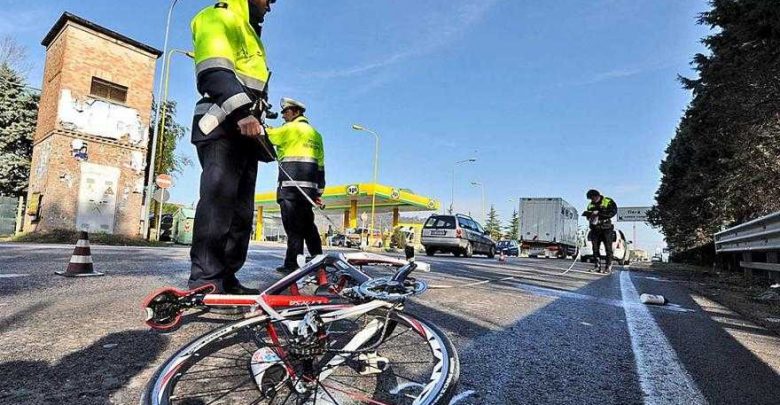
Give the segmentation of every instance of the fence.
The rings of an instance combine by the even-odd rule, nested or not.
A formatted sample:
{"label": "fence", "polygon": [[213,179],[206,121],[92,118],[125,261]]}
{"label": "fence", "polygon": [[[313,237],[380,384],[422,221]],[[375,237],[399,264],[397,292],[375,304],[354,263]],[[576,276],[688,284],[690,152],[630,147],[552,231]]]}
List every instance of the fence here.
{"label": "fence", "polygon": [[737,267],[745,270],[746,274],[753,275],[754,271],[766,272],[771,279],[780,279],[780,264],[778,258],[780,251],[780,211],[728,229],[715,234],[715,246],[716,252],[721,258],[721,263],[728,267]]}

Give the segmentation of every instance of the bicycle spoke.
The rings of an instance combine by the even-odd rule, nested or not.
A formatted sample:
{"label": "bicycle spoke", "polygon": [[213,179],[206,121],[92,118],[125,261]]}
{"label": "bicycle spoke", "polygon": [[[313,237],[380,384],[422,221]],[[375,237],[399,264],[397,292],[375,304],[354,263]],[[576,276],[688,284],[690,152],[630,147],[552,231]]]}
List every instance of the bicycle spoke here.
{"label": "bicycle spoke", "polygon": [[405,331],[390,337],[384,340],[383,343],[386,343],[395,339],[413,330],[411,328],[407,328]]}
{"label": "bicycle spoke", "polygon": [[318,378],[316,381],[316,384],[321,387],[326,394],[331,400],[335,405],[339,405],[341,404],[337,401],[335,399],[325,387]]}
{"label": "bicycle spoke", "polygon": [[251,381],[253,380],[249,379],[248,379],[234,387],[224,394],[218,397],[212,401],[206,404],[206,405],[210,405],[223,398],[231,392],[233,392],[238,388],[242,386]]}

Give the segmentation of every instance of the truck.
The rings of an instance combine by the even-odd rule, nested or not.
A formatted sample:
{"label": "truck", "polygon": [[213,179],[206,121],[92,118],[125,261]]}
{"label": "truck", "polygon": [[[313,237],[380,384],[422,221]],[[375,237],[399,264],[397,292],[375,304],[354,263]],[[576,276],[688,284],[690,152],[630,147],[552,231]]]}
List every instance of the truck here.
{"label": "truck", "polygon": [[576,208],[561,198],[521,198],[519,207],[520,221],[520,245],[521,255],[530,257],[563,258],[576,256],[578,247],[578,221],[579,217]]}

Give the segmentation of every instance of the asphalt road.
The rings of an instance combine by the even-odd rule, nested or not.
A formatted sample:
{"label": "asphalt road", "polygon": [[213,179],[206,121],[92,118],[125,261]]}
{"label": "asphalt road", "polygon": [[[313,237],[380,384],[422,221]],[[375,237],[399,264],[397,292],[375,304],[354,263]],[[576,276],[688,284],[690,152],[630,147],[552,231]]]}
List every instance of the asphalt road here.
{"label": "asphalt road", "polygon": [[[432,264],[433,272],[417,276],[428,280],[434,288],[411,304],[408,309],[430,320],[448,333],[458,349],[462,366],[458,404],[622,404],[647,403],[780,404],[780,338],[714,302],[690,292],[683,284],[642,271],[619,271],[608,276],[585,273],[585,265],[579,263],[565,275],[569,261],[511,258],[507,264],[483,258],[460,259],[441,256],[419,258]],[[149,331],[143,324],[140,304],[144,296],[162,285],[185,286],[189,268],[187,248],[92,247],[96,269],[106,273],[106,277],[67,279],[52,274],[66,267],[73,249],[69,246],[0,244],[0,404],[38,403],[137,403],[140,391],[156,367],[183,343],[225,321],[224,317],[212,315],[187,324],[174,334],[164,335]],[[280,264],[284,252],[277,246],[252,246],[247,264],[239,275],[245,284],[265,286],[279,277],[272,269]],[[639,304],[638,295],[645,292],[667,296],[671,304],[660,308]]]}

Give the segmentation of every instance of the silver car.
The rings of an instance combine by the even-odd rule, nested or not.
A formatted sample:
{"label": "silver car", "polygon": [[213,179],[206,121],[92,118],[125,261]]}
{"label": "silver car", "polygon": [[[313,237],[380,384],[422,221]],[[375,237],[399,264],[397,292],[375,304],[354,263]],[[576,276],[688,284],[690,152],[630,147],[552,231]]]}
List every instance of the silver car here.
{"label": "silver car", "polygon": [[428,256],[433,256],[436,252],[451,253],[458,257],[463,256],[470,257],[474,254],[483,254],[490,258],[495,257],[496,244],[480,224],[468,216],[460,214],[454,215],[432,215],[426,222],[423,228],[421,242],[424,247]]}

